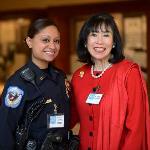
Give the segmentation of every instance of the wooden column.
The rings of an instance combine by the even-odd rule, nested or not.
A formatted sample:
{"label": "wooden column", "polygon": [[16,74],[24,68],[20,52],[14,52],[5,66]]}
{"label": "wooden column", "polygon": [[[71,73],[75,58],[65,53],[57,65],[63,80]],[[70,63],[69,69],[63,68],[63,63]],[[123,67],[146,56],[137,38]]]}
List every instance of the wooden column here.
{"label": "wooden column", "polygon": [[56,59],[55,62],[55,64],[56,66],[64,71],[65,71],[65,73],[69,74],[70,72],[70,37],[69,39],[70,35],[69,30],[70,27],[69,18],[67,18],[67,17],[60,14],[56,15],[58,14],[49,14],[49,18],[51,18],[57,25],[60,31],[61,35],[61,46],[59,54]]}
{"label": "wooden column", "polygon": [[147,81],[148,89],[149,99],[150,97],[150,12],[149,10],[146,14],[147,18],[147,74],[148,80]]}

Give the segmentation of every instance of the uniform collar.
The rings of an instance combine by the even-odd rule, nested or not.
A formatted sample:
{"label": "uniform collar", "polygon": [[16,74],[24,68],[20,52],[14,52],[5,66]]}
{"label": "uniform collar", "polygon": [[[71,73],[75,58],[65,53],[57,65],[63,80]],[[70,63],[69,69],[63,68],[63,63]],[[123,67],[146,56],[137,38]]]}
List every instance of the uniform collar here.
{"label": "uniform collar", "polygon": [[36,82],[37,86],[38,85],[46,78],[48,78],[54,82],[57,83],[57,78],[59,74],[58,70],[54,69],[51,64],[50,66],[49,64],[48,68],[48,72],[47,73],[45,72],[32,62],[32,60],[29,60],[28,64],[27,65],[35,74],[36,78],[35,76],[36,80],[35,78]]}

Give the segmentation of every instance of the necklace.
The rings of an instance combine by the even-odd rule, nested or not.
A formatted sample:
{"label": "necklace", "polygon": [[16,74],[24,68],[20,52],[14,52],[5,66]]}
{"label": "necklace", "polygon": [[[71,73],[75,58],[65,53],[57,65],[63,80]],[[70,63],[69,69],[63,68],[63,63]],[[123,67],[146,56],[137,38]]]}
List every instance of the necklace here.
{"label": "necklace", "polygon": [[102,77],[102,76],[107,69],[113,65],[111,64],[109,64],[105,67],[107,68],[103,68],[105,69],[98,75],[94,75],[94,66],[92,64],[91,69],[91,76],[94,78],[98,78]]}

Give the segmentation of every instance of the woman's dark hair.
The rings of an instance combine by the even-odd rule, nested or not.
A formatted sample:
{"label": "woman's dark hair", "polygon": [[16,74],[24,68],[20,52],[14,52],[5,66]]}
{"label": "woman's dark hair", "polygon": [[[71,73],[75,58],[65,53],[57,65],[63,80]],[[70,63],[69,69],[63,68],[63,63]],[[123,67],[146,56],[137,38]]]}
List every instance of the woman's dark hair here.
{"label": "woman's dark hair", "polygon": [[27,34],[28,37],[32,38],[43,29],[48,26],[56,26],[58,28],[55,23],[51,20],[47,18],[40,18],[35,20],[30,24]]}
{"label": "woman's dark hair", "polygon": [[113,33],[113,41],[115,45],[115,46],[111,51],[112,56],[109,60],[110,63],[116,63],[124,59],[123,51],[123,47],[121,37],[118,29],[113,17],[109,14],[105,13],[101,13],[96,15],[95,15],[90,18],[84,24],[81,29],[80,34],[79,32],[79,37],[77,45],[77,53],[79,60],[80,61],[89,64],[93,64],[92,59],[91,61],[91,56],[87,49],[86,44],[89,33],[94,32],[98,30],[98,28],[100,28],[102,29],[103,24],[108,31],[109,31],[110,27]]}

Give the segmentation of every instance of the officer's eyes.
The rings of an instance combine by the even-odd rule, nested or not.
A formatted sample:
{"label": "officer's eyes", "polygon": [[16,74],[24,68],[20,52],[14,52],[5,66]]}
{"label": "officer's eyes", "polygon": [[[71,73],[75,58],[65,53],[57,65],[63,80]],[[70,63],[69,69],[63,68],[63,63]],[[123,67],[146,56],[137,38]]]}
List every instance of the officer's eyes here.
{"label": "officer's eyes", "polygon": [[55,42],[53,43],[60,44],[60,39],[57,39],[53,41]]}
{"label": "officer's eyes", "polygon": [[[47,38],[41,40],[45,43],[47,43],[51,42],[51,40]],[[58,44],[60,44],[60,39],[55,39],[54,38],[53,43]]]}
{"label": "officer's eyes", "polygon": [[46,38],[41,40],[45,43],[51,42],[50,41],[50,40]]}

